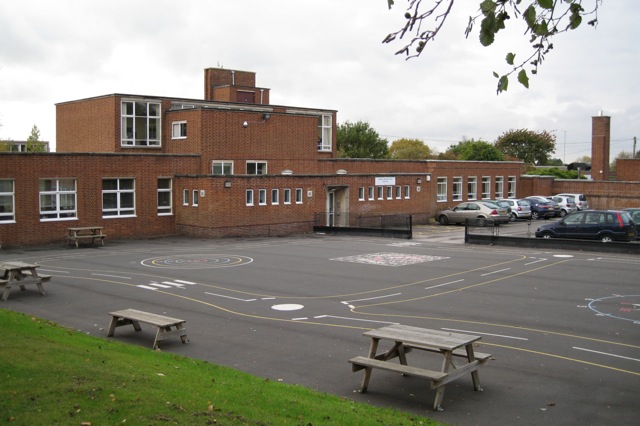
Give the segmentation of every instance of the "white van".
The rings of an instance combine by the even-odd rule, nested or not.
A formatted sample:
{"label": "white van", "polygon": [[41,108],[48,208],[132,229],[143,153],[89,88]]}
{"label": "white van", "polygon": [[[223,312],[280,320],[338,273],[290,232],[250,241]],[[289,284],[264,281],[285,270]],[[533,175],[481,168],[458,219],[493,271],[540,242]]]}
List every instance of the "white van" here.
{"label": "white van", "polygon": [[589,208],[588,201],[586,195],[582,194],[560,193],[561,194],[557,194],[557,196],[563,196],[572,197],[575,199],[575,203],[578,210],[585,210]]}

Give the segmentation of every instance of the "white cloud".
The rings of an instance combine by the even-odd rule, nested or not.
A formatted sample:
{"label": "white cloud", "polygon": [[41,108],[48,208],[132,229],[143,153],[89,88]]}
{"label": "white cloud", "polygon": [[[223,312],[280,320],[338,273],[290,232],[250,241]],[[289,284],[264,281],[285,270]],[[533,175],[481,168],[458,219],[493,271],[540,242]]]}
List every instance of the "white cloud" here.
{"label": "white cloud", "polygon": [[407,61],[393,54],[401,45],[384,45],[380,41],[404,22],[402,0],[389,12],[385,1],[355,0],[274,0],[194,1],[142,0],[99,3],[80,0],[26,0],[0,3],[0,138],[26,139],[34,122],[40,128],[42,139],[55,142],[55,103],[114,93],[203,98],[203,68],[220,66],[257,72],[257,85],[271,88],[272,104],[338,109],[338,122],[364,120],[390,141],[402,137],[420,138],[440,151],[464,137],[492,141],[508,129],[556,130],[558,144],[557,155],[571,161],[581,155],[590,155],[591,117],[601,112],[612,117],[612,158],[621,150],[632,150],[632,138],[639,134],[640,108],[634,83],[640,57],[640,31],[634,21],[640,5],[632,1],[603,2],[600,13],[600,23],[595,30],[587,26],[559,37],[537,76],[531,77],[531,89],[525,90],[513,78],[508,92],[497,96],[492,71],[505,72],[504,54],[527,44],[519,28],[499,35],[493,47],[483,49],[477,40],[477,30],[466,40],[463,33],[470,11],[466,3],[456,2],[453,13],[437,40],[418,58]]}

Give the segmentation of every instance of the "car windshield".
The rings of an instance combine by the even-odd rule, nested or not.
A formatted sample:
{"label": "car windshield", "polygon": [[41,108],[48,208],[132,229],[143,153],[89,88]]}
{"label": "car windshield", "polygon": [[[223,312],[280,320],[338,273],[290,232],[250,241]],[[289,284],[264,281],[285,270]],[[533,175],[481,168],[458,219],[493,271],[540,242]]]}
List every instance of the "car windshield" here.
{"label": "car windshield", "polygon": [[516,203],[520,206],[529,206],[529,203],[523,200],[520,200]]}

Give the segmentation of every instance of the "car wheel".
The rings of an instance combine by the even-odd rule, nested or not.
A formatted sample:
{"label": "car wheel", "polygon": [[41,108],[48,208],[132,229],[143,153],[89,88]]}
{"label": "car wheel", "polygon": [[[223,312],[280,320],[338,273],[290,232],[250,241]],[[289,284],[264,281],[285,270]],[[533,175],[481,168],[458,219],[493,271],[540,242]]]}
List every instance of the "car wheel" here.
{"label": "car wheel", "polygon": [[477,226],[482,227],[486,226],[486,219],[482,217],[480,217],[476,219],[476,222]]}
{"label": "car wheel", "polygon": [[542,238],[547,239],[553,238],[552,237],[551,233],[547,232],[546,232],[542,234]]}
{"label": "car wheel", "polygon": [[539,218],[539,213],[537,212],[532,212],[532,215],[531,216],[533,220],[538,220]]}
{"label": "car wheel", "polygon": [[561,210],[560,215],[561,217],[565,217],[567,215],[567,211],[565,210]]}
{"label": "car wheel", "polygon": [[514,213],[512,213],[510,219],[511,222],[513,222],[517,220],[518,218],[518,216]]}
{"label": "car wheel", "polygon": [[438,223],[439,221],[440,225],[448,225],[449,222],[447,217],[443,215],[438,218]]}
{"label": "car wheel", "polygon": [[601,237],[601,242],[605,243],[614,241],[610,235],[604,235],[602,236]]}

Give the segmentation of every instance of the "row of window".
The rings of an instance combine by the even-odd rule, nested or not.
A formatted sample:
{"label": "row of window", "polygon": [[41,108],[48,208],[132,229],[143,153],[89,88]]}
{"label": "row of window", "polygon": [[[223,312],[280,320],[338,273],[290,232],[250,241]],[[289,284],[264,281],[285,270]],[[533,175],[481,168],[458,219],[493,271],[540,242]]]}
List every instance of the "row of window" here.
{"label": "row of window", "polygon": [[[121,106],[121,146],[161,146],[161,103],[157,102],[149,102],[148,101],[122,101]],[[318,115],[318,151],[332,151],[332,115]],[[172,122],[172,139],[187,139],[187,121],[180,121]]]}
{"label": "row of window", "polygon": [[[257,204],[262,206],[267,205],[267,189],[257,189]],[[280,189],[270,189],[270,205],[279,205],[281,200],[280,195]],[[286,205],[292,204],[292,189],[288,188],[284,188],[282,191],[282,203]],[[247,189],[245,201],[247,206],[255,206],[254,190],[252,189]],[[295,204],[303,204],[303,188],[295,188]]]}
{"label": "row of window", "polygon": [[365,201],[365,199],[372,200],[384,200],[386,195],[386,200],[399,199],[410,199],[410,186],[408,185],[402,186],[398,185],[396,186],[372,186],[368,187],[367,198],[365,198],[365,187],[360,187],[358,191],[358,197],[359,201]]}
{"label": "row of window", "polygon": [[[478,178],[470,175],[467,179],[467,200],[487,199],[516,198],[516,176],[509,176],[507,180],[507,193],[505,198],[504,176],[496,176],[495,178],[492,197],[492,180],[490,176],[483,176],[481,179],[480,194],[478,194]],[[448,202],[448,177],[437,177],[437,202]],[[452,177],[452,192],[451,190],[452,201],[463,201],[463,188],[464,186],[463,177]]]}
{"label": "row of window", "polygon": [[[61,178],[57,179],[39,179],[39,216],[41,221],[72,220],[77,218],[77,180],[73,178]],[[107,178],[102,180],[102,214],[103,218],[116,217],[132,217],[136,215],[135,192],[135,178]],[[0,223],[15,223],[15,184],[13,180],[3,179],[0,183]],[[172,178],[158,178],[157,185],[157,215],[172,215]]]}

